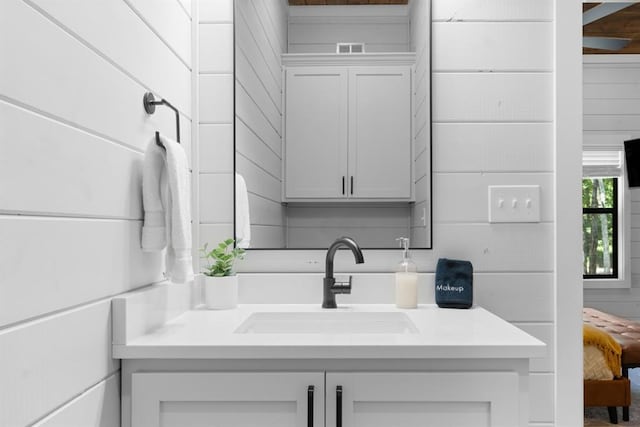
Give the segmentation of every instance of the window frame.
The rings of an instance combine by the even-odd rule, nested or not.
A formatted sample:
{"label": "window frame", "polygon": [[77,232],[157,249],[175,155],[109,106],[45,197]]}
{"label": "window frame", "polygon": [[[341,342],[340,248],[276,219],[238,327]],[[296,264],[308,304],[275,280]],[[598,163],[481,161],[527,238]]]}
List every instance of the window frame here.
{"label": "window frame", "polygon": [[[602,179],[613,179],[613,191],[614,195],[611,207],[583,207],[582,210],[583,215],[593,214],[597,215],[602,214],[611,214],[612,218],[612,241],[611,246],[613,249],[611,256],[612,270],[611,274],[583,274],[583,279],[618,279],[620,271],[620,262],[618,261],[620,249],[619,241],[621,237],[619,231],[619,220],[618,216],[619,210],[619,205],[618,200],[620,195],[618,190],[619,176],[614,176],[610,177],[583,177],[583,181],[587,179],[591,180]],[[583,265],[584,263],[584,252],[583,254]],[[584,237],[584,228],[583,235]]]}
{"label": "window frame", "polygon": [[[620,174],[616,176],[601,176],[600,178],[616,178],[617,193],[616,198],[617,215],[614,215],[614,221],[617,226],[617,232],[615,236],[617,252],[616,262],[617,270],[617,277],[604,276],[586,277],[583,274],[583,289],[606,289],[627,288],[631,288],[631,276],[630,253],[631,231],[630,223],[631,218],[630,209],[631,202],[629,189],[625,172],[624,157],[622,155],[623,161]],[[583,179],[588,178],[598,178],[597,176],[583,176]],[[585,209],[599,209],[597,208],[583,208],[583,213],[585,213]],[[584,253],[581,261],[584,261]]]}

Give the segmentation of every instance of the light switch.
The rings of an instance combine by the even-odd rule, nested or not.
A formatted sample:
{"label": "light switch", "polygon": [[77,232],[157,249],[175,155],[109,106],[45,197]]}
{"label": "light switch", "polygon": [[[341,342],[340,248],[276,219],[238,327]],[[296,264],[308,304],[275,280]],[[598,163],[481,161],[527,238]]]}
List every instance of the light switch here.
{"label": "light switch", "polygon": [[489,222],[494,223],[510,223],[533,222],[540,222],[540,185],[524,185],[522,186],[489,186],[488,194],[489,202]]}

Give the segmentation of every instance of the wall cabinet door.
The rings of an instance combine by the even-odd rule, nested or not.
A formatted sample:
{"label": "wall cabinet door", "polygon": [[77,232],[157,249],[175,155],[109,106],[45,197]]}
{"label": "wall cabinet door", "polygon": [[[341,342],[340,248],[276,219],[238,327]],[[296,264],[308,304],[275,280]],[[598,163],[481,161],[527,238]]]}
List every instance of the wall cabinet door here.
{"label": "wall cabinet door", "polygon": [[293,373],[289,372],[249,373],[236,372],[224,373],[197,372],[185,373],[147,373],[132,373],[132,402],[131,423],[132,427],[199,427],[222,426],[245,427],[283,427],[324,426],[324,373],[310,372]]}
{"label": "wall cabinet door", "polygon": [[346,68],[318,67],[296,67],[286,71],[285,168],[285,198],[342,198],[346,196],[347,162],[347,121],[348,95],[347,86],[348,74]]}
{"label": "wall cabinet door", "polygon": [[357,198],[411,198],[412,163],[411,154],[411,84],[410,67],[352,67],[349,72],[349,196]]}
{"label": "wall cabinet door", "polygon": [[284,199],[356,200],[360,199],[409,201],[412,196],[411,105],[411,66],[315,67],[291,67],[286,70]]}
{"label": "wall cabinet door", "polygon": [[519,384],[517,372],[426,373],[391,372],[387,373],[326,373],[326,427],[416,427],[421,426],[492,427],[513,427],[519,425]]}

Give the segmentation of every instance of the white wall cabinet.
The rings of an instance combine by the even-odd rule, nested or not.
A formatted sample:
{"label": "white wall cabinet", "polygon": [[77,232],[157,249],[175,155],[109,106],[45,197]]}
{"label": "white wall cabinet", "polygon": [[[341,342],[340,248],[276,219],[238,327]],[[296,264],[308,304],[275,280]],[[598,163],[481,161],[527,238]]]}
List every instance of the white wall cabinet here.
{"label": "white wall cabinet", "polygon": [[131,423],[132,427],[215,426],[254,427],[301,427],[306,426],[325,427],[412,427],[420,425],[471,427],[512,427],[519,424],[519,378],[516,372],[249,372],[138,372],[132,374],[132,400]]}
{"label": "white wall cabinet", "polygon": [[329,201],[379,201],[383,200],[410,201],[413,195],[412,153],[411,146],[411,65],[317,65],[300,66],[287,61],[285,75],[285,124],[284,197],[286,201],[317,201],[321,199]]}

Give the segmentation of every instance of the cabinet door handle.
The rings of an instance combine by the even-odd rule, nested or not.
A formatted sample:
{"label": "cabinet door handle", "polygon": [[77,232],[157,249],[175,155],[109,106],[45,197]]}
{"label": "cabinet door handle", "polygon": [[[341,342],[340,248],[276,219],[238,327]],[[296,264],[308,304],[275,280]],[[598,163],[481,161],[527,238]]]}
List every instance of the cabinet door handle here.
{"label": "cabinet door handle", "polygon": [[342,427],[342,387],[343,386],[339,385],[336,388],[336,427]]}
{"label": "cabinet door handle", "polygon": [[345,195],[345,176],[343,176],[342,179],[342,194]]}
{"label": "cabinet door handle", "polygon": [[354,189],[354,178],[352,175],[350,178],[350,191],[351,195],[353,195]]}
{"label": "cabinet door handle", "polygon": [[307,427],[313,427],[314,425],[314,387],[313,385],[309,385],[307,390],[308,410],[307,423]]}

